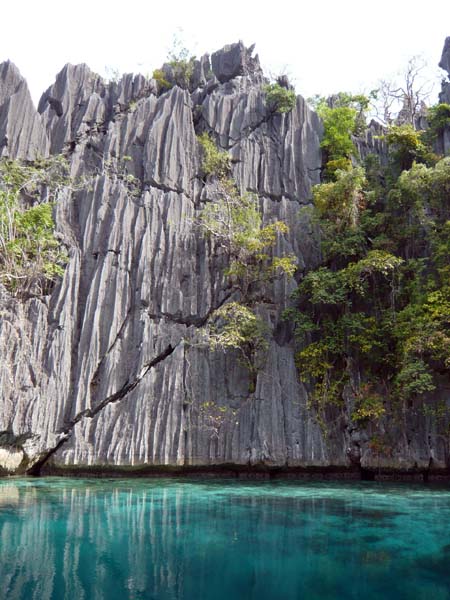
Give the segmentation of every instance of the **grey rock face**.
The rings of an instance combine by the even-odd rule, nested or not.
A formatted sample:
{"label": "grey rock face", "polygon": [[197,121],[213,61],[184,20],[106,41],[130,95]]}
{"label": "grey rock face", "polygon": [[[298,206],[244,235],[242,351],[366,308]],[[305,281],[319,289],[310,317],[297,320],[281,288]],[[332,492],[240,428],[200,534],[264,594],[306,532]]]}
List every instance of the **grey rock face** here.
{"label": "grey rock face", "polygon": [[218,51],[212,54],[212,69],[219,82],[224,83],[238,76],[262,76],[262,72],[260,67],[258,55],[252,57],[254,45],[247,49],[241,41],[238,43],[229,45]]}
{"label": "grey rock face", "polygon": [[[262,75],[257,58],[239,42],[212,55],[214,75],[208,75],[208,58],[201,60],[195,76],[200,87],[191,92],[175,87],[157,97],[155,83],[140,76],[125,75],[119,82],[107,84],[83,65],[65,67],[40,101],[38,113],[28,104],[26,117],[41,133],[36,151],[67,154],[78,189],[64,189],[55,208],[56,227],[71,256],[62,280],[48,297],[19,302],[0,289],[0,468],[5,472],[29,472],[45,464],[60,467],[239,465],[350,467],[362,455],[365,466],[376,466],[379,459],[370,452],[369,438],[352,431],[346,411],[330,414],[329,432],[326,437],[308,406],[308,391],[300,381],[295,365],[292,332],[281,316],[297,283],[286,277],[266,286],[258,310],[274,334],[254,388],[237,355],[210,351],[202,342],[202,329],[212,311],[233,297],[224,273],[225,259],[197,227],[199,213],[214,193],[214,186],[201,179],[197,133],[208,130],[220,147],[229,151],[238,188],[258,195],[265,223],[281,218],[289,224],[289,232],[279,238],[275,252],[296,254],[300,273],[318,263],[320,256],[316,233],[310,218],[311,187],[320,180],[322,124],[300,96],[291,114],[274,115],[265,108]],[[391,467],[429,466],[432,444],[434,465],[443,466],[447,455],[431,427],[421,425],[408,433],[413,443],[398,442]],[[3,67],[0,99],[17,93],[11,67]]]}
{"label": "grey rock face", "polygon": [[105,86],[100,77],[91,72],[87,65],[82,64],[75,66],[68,64],[58,75],[54,84],[44,93],[39,102],[38,111],[42,116],[42,120],[51,141],[51,153],[61,153],[67,143],[76,142],[78,136],[83,135],[92,125],[102,123],[105,119],[105,103],[101,99],[105,92]]}
{"label": "grey rock face", "polygon": [[447,72],[450,77],[450,37],[447,37],[445,41],[443,50],[440,62],[439,63],[439,67],[447,71]]}
{"label": "grey rock face", "polygon": [[41,121],[36,113],[26,82],[20,74],[19,70],[8,60],[0,65],[0,156],[18,157],[23,160],[35,160],[39,155],[48,156],[48,141]]}
{"label": "grey rock face", "polygon": [[439,95],[439,102],[441,103],[445,103],[450,104],[450,82],[443,82],[442,84],[441,91]]}
{"label": "grey rock face", "polygon": [[200,59],[195,62],[192,78],[192,85],[193,91],[200,87],[204,87],[212,79],[212,75],[210,62],[209,55],[205,54]]}
{"label": "grey rock face", "polygon": [[383,139],[383,137],[385,130],[381,124],[374,120],[372,120],[364,133],[364,137],[354,137],[353,141],[358,151],[359,158],[363,160],[372,154],[378,156],[381,164],[386,164],[388,159],[388,153],[387,146]]}
{"label": "grey rock face", "polygon": [[[446,70],[450,79],[450,37],[446,37],[441,59],[439,65],[442,69]],[[438,149],[442,154],[447,155],[450,153],[450,127],[446,127],[438,140]],[[448,80],[443,80],[441,86],[441,91],[439,95],[439,102],[441,103],[450,104],[450,81]]]}

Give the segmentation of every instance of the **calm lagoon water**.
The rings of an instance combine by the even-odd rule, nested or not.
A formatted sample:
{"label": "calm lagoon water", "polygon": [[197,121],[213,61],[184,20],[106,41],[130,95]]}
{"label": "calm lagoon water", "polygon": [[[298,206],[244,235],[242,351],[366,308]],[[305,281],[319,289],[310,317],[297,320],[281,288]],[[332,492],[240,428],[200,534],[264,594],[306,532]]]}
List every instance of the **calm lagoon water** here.
{"label": "calm lagoon water", "polygon": [[135,599],[290,600],[407,599],[450,600],[450,489],[406,485],[261,482],[203,481],[168,479],[138,480],[77,480],[50,478],[0,480],[0,600],[130,600]]}

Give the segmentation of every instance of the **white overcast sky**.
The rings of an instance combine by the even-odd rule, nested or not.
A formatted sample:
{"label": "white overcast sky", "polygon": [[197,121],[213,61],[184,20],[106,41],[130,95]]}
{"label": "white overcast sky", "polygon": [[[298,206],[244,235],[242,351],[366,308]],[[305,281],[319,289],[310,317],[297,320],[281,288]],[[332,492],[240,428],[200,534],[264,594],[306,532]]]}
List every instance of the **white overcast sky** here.
{"label": "white overcast sky", "polygon": [[437,66],[446,36],[450,36],[450,0],[381,0],[369,2],[362,0],[257,1],[249,0],[183,0],[119,0],[78,0],[71,2],[64,0],[11,0],[1,2],[0,62],[10,58],[28,81],[35,102],[53,81],[56,74],[67,62],[74,64],[84,62],[103,76],[106,68],[127,72],[150,73],[162,64],[172,43],[173,36],[181,27],[183,41],[193,54],[200,55],[241,39],[249,46],[254,43],[265,70],[274,73],[285,71],[289,73],[297,91],[306,97],[316,93],[329,94],[339,91],[367,91],[375,87],[377,80],[394,74],[402,68],[410,57],[420,54],[429,62],[431,76],[439,73]]}

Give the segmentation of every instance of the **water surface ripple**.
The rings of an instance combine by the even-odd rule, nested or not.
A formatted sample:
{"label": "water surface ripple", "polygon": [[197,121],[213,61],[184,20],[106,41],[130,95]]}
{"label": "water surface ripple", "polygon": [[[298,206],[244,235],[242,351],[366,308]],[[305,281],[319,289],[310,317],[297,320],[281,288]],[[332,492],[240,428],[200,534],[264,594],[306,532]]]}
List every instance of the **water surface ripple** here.
{"label": "water surface ripple", "polygon": [[298,600],[399,599],[450,600],[450,489],[408,485],[310,483],[213,481],[169,479],[137,480],[79,480],[48,478],[0,480],[0,599],[5,600],[131,600],[144,599],[167,600],[262,600],[269,599]]}

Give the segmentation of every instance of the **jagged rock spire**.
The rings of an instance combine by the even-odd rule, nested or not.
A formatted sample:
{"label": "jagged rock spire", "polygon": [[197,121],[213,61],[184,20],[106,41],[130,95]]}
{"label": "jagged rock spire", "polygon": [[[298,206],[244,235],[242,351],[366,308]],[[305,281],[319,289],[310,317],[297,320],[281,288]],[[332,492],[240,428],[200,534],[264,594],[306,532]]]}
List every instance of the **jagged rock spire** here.
{"label": "jagged rock spire", "polygon": [[222,83],[226,82],[237,76],[241,76],[245,75],[258,78],[262,78],[262,70],[260,66],[258,54],[252,58],[254,44],[247,49],[241,40],[237,43],[229,45],[212,54],[211,58],[213,71],[218,80]]}
{"label": "jagged rock spire", "polygon": [[449,76],[450,76],[450,36],[446,38],[443,49],[441,59],[439,63],[439,67],[446,71]]}
{"label": "jagged rock spire", "polygon": [[9,60],[0,64],[0,156],[6,156],[28,160],[33,160],[38,156],[46,156],[48,152],[48,140],[39,116],[35,108],[26,82],[15,65]]}
{"label": "jagged rock spire", "polygon": [[[439,67],[446,71],[450,80],[450,36],[446,38],[443,49],[441,59],[439,63]],[[439,102],[444,103],[450,104],[450,81],[442,80],[442,86],[441,91],[439,95]]]}

